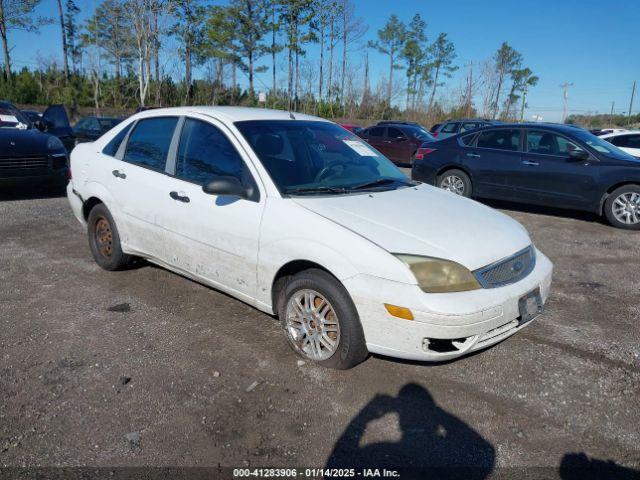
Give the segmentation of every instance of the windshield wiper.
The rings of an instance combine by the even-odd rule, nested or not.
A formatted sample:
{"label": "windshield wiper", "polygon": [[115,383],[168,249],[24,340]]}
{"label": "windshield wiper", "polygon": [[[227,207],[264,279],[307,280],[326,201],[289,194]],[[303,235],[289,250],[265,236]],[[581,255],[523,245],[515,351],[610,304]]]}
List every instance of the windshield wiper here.
{"label": "windshield wiper", "polygon": [[294,195],[306,194],[323,193],[330,193],[341,194],[348,193],[348,189],[341,187],[336,187],[321,186],[317,187],[308,187],[294,188],[285,190],[285,194]]}
{"label": "windshield wiper", "polygon": [[350,187],[353,190],[362,190],[387,184],[392,183],[402,183],[402,185],[411,185],[411,183],[401,181],[403,180],[388,178],[380,178],[375,180],[374,180],[357,185]]}

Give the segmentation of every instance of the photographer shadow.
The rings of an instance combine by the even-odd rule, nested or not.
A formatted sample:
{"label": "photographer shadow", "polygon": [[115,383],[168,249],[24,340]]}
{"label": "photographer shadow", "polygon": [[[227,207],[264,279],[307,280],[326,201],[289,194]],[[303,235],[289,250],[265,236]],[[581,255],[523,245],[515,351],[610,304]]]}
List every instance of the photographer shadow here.
{"label": "photographer shadow", "polygon": [[640,480],[640,470],[621,466],[611,460],[601,460],[589,457],[584,453],[568,453],[562,458],[559,470],[559,475],[562,480]]}
{"label": "photographer shadow", "polygon": [[[495,460],[495,450],[493,446],[463,421],[439,407],[426,389],[419,385],[411,383],[404,386],[396,397],[376,395],[349,424],[337,442],[327,462],[326,468],[387,469],[402,470],[402,478],[424,478],[425,474],[430,473],[440,478],[485,479],[492,472]],[[401,438],[398,442],[386,441],[361,445],[368,424],[391,413],[398,416]]]}

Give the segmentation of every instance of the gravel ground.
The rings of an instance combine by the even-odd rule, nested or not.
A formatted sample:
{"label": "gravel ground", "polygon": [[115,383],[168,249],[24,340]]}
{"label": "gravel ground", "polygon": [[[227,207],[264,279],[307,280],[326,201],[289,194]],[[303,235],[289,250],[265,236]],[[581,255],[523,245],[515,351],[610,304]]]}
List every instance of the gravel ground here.
{"label": "gravel ground", "polygon": [[65,198],[8,198],[0,203],[0,466],[31,466],[369,466],[474,465],[478,478],[507,471],[507,467],[541,467],[540,476],[570,478],[574,466],[601,465],[616,479],[625,474],[635,479],[640,467],[640,327],[640,234],[616,230],[588,215],[495,205],[527,226],[537,246],[555,262],[555,276],[546,314],[520,333],[486,351],[445,364],[419,364],[375,356],[350,371],[331,371],[300,362],[289,348],[276,320],[230,297],[162,269],[147,265],[117,274],[100,270],[91,258],[84,231],[71,214]]}

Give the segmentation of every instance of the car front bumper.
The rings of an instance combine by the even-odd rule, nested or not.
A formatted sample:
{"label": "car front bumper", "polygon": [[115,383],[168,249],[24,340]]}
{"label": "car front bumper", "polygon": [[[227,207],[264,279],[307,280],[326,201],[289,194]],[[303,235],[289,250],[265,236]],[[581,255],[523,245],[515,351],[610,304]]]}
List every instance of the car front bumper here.
{"label": "car front bumper", "polygon": [[[530,323],[520,324],[519,299],[538,288],[543,304],[549,295],[552,273],[552,263],[540,251],[536,251],[536,265],[530,274],[520,281],[503,287],[462,292],[433,294],[425,293],[416,285],[405,284],[367,275],[357,275],[343,281],[357,308],[364,331],[367,347],[370,352],[409,360],[444,361],[490,346],[512,335]],[[384,307],[385,303],[410,309],[414,317],[412,321],[391,316]],[[443,344],[447,345],[446,351],[440,351]]]}

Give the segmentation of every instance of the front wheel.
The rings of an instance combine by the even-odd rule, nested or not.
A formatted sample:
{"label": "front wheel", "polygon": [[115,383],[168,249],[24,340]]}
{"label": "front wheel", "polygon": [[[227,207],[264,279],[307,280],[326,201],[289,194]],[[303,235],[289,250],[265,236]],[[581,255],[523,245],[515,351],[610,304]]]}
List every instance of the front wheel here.
{"label": "front wheel", "polygon": [[318,269],[309,269],[294,275],[285,285],[280,296],[278,312],[287,340],[294,351],[303,358],[328,368],[341,369],[348,369],[363,361],[368,355],[362,328],[356,309],[348,293],[338,280],[325,271]]}
{"label": "front wheel", "polygon": [[453,169],[445,172],[438,177],[437,184],[438,187],[458,195],[466,197],[470,197],[472,193],[472,185],[469,176],[463,171],[457,169]]}
{"label": "front wheel", "polygon": [[614,227],[631,230],[640,230],[640,186],[636,185],[625,185],[613,191],[607,198],[605,205],[604,212],[607,219]]}

